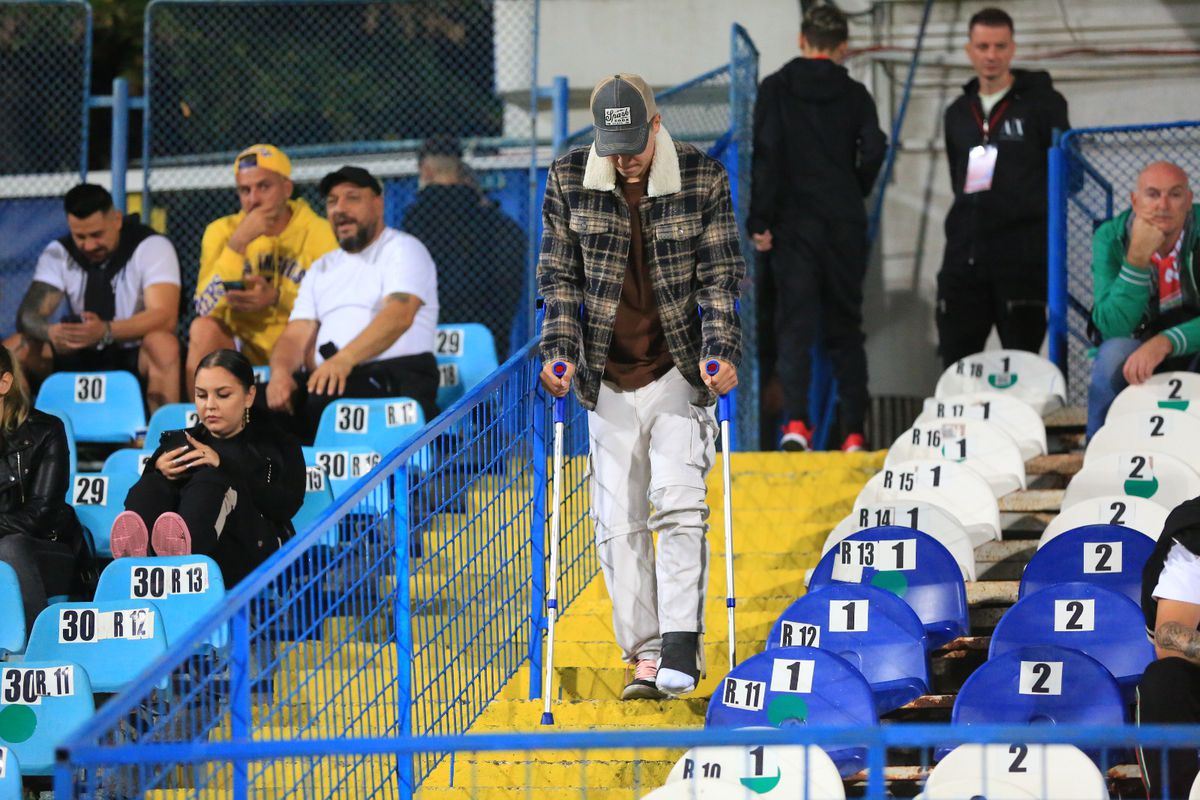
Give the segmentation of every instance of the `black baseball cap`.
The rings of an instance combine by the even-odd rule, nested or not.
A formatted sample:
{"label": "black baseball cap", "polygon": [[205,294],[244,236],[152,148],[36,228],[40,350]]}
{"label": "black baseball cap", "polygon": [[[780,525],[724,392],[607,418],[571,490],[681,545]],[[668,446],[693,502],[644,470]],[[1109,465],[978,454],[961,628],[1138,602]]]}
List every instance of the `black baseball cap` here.
{"label": "black baseball cap", "polygon": [[382,187],[379,181],[365,169],[355,166],[346,165],[335,171],[324,176],[319,185],[319,190],[322,196],[327,196],[333,187],[343,183],[349,183],[362,188],[368,188],[378,195],[382,195]]}
{"label": "black baseball cap", "polygon": [[645,151],[650,133],[650,122],[657,113],[653,92],[640,76],[631,74],[615,74],[600,81],[593,90],[590,102],[595,132],[595,147],[598,155],[604,157],[612,155],[635,155]]}

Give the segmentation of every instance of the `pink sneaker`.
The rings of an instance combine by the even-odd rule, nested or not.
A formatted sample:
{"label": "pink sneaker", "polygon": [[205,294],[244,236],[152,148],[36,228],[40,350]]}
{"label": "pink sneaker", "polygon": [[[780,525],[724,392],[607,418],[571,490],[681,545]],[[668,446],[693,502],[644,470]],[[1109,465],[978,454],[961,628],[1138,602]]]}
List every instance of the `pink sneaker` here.
{"label": "pink sneaker", "polygon": [[659,700],[664,698],[664,694],[658,689],[655,683],[657,672],[657,661],[653,659],[644,659],[637,662],[633,669],[633,675],[629,676],[629,670],[626,671],[627,684],[622,693],[622,700],[644,699]]}
{"label": "pink sneaker", "polygon": [[114,559],[126,557],[146,557],[148,552],[149,535],[145,523],[139,515],[131,511],[123,511],[114,519],[110,533],[110,548]]}
{"label": "pink sneaker", "polygon": [[151,535],[151,542],[156,555],[167,556],[188,555],[192,553],[192,541],[189,529],[181,516],[173,512],[166,512],[159,516],[154,525]]}

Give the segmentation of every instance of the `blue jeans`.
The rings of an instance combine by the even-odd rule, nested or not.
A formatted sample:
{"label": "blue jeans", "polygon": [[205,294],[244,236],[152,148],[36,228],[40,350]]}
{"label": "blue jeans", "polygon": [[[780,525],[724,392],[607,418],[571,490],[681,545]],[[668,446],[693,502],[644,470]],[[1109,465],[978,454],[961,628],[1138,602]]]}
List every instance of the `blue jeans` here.
{"label": "blue jeans", "polygon": [[1124,362],[1143,344],[1140,340],[1130,337],[1107,339],[1099,347],[1093,364],[1088,393],[1087,422],[1086,436],[1089,441],[1094,434],[1103,425],[1109,408],[1117,396],[1128,384],[1123,375]]}

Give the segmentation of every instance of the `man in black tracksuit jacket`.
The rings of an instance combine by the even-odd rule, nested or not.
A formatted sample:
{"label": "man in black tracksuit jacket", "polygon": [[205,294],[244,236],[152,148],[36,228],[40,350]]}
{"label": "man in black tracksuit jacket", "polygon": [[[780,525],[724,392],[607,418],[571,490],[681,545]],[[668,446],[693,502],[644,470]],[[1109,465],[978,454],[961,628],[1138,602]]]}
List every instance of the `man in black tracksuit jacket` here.
{"label": "man in black tracksuit jacket", "polygon": [[865,196],[870,193],[886,153],[886,137],[879,128],[874,102],[864,86],[850,78],[840,61],[846,56],[848,28],[844,15],[832,6],[817,6],[805,16],[801,36],[804,58],[795,58],[761,83],[755,110],[752,188],[748,227],[757,249],[769,255],[774,288],[777,371],[783,393],[785,423],[781,443],[785,449],[807,449],[811,443],[808,401],[812,347],[820,330],[838,382],[841,422],[846,438],[842,449],[861,449],[867,403],[867,366],[862,329],[862,290],[867,258]]}
{"label": "man in black tracksuit jacket", "polygon": [[[1053,131],[1069,128],[1066,100],[1054,89],[1048,72],[1008,69],[1014,52],[1012,19],[999,9],[986,9],[973,16],[969,29],[970,41],[966,49],[978,76],[963,86],[963,94],[945,111],[944,128],[951,183],[955,198],[945,222],[946,246],[938,283],[937,322],[940,354],[945,366],[983,349],[994,324],[1004,347],[1038,352],[1046,330],[1047,255],[1047,151],[1053,143]],[[994,173],[981,163],[971,178],[991,176],[990,187],[967,193],[968,167],[973,149],[981,156],[986,147],[994,147]]]}

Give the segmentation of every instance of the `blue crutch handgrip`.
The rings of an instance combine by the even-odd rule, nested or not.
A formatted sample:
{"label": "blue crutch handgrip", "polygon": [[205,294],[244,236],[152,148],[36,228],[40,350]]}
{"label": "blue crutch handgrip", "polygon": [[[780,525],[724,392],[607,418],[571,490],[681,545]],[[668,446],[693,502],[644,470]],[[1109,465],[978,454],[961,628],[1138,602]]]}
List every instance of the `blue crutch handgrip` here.
{"label": "blue crutch handgrip", "polygon": [[[562,397],[555,397],[553,407],[553,423],[565,423],[566,403],[566,395]],[[552,371],[555,376],[561,378],[566,374],[567,366],[565,362],[559,361],[553,363],[552,367]]]}
{"label": "blue crutch handgrip", "polygon": [[[726,393],[718,396],[717,409],[717,414],[718,422],[730,421],[731,413],[730,409],[731,401],[730,393]],[[720,366],[719,362],[715,359],[710,359],[705,365],[705,370],[709,376],[715,376],[719,370]]]}

